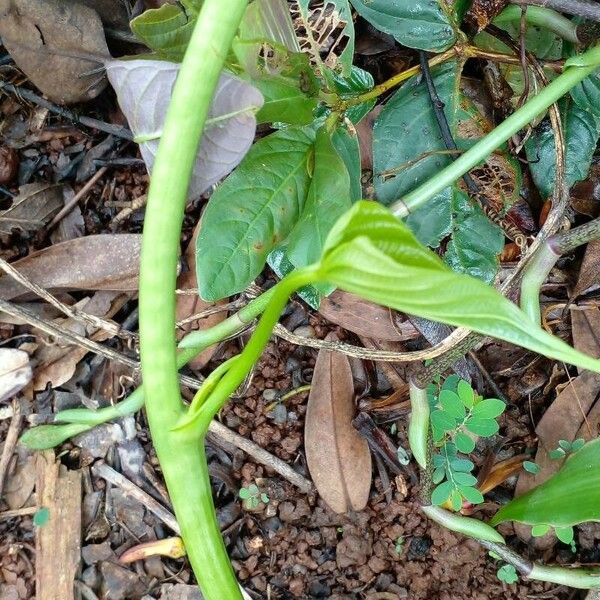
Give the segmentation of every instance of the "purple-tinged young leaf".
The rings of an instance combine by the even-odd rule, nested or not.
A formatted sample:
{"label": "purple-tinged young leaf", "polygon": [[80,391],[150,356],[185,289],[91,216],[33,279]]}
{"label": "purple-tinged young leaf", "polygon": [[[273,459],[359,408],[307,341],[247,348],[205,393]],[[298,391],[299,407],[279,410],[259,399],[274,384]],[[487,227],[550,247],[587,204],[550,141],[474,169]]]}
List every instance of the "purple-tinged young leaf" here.
{"label": "purple-tinged young leaf", "polygon": [[[252,144],[256,127],[255,113],[263,105],[263,96],[254,86],[224,72],[218,84],[209,113],[209,117],[202,137],[188,192],[190,198],[198,197],[234,169],[240,162]],[[143,60],[116,60],[105,63],[108,79],[116,92],[119,104],[129,123],[149,172],[151,172],[173,87],[179,68],[178,64],[163,61]]]}

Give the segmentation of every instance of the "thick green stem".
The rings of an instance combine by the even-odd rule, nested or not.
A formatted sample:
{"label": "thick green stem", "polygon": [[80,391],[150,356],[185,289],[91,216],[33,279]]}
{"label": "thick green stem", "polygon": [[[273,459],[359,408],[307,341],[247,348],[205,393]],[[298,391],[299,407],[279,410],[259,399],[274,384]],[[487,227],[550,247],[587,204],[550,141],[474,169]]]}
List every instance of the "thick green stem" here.
{"label": "thick green stem", "polygon": [[414,457],[417,462],[422,469],[427,469],[428,442],[429,424],[429,402],[426,389],[420,388],[412,379],[409,383],[409,391],[411,407],[411,411],[408,429],[408,436],[409,446]]}
{"label": "thick green stem", "polygon": [[[528,6],[525,15],[527,23],[547,29],[555,33],[560,37],[575,44],[579,43],[576,24],[561,14],[551,9],[535,6]],[[521,21],[522,10],[520,6],[513,5],[509,5],[493,20],[494,24],[501,26],[502,25],[517,23]]]}
{"label": "thick green stem", "polygon": [[596,569],[581,568],[575,568],[571,569],[557,566],[547,566],[534,563],[533,568],[527,578],[543,581],[574,588],[585,589],[600,588],[600,570]]}
{"label": "thick green stem", "polygon": [[210,487],[201,440],[189,440],[171,431],[185,411],[180,395],[177,371],[175,329],[175,301],[176,271],[181,227],[189,182],[192,173],[200,139],[213,95],[229,49],[246,7],[246,0],[205,0],[197,20],[174,87],[151,178],[144,226],[140,270],[139,306],[142,373],[146,398],[146,408],[152,437],[192,566],[206,600],[238,600],[241,595],[219,531],[210,496]]}
{"label": "thick green stem", "polygon": [[392,211],[399,217],[406,217],[431,199],[484,160],[511,137],[542,113],[550,106],[586,77],[594,72],[600,62],[593,49],[579,57],[586,66],[573,66],[568,68],[544,89],[448,166],[438,173],[436,177],[426,182],[404,197],[396,201],[391,207]]}
{"label": "thick green stem", "polygon": [[541,324],[541,318],[540,301],[539,296],[541,287],[560,256],[553,251],[548,239],[544,244],[539,247],[523,274],[521,282],[520,307],[531,319],[533,323]]}

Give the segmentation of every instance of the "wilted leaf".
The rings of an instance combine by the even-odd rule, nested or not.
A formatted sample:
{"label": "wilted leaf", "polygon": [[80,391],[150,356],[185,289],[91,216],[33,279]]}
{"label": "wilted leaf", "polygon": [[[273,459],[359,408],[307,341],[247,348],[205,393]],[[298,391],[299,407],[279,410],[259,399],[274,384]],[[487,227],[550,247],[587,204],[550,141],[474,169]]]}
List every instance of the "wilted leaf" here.
{"label": "wilted leaf", "polygon": [[400,330],[393,321],[391,309],[367,301],[355,295],[337,290],[322,300],[319,311],[326,319],[358,335],[380,340],[395,341],[404,341],[420,336],[419,332],[412,327],[409,322],[407,327]]}
{"label": "wilted leaf", "polygon": [[25,352],[20,350],[9,348],[0,348],[0,402],[7,400],[17,393],[28,384],[32,376],[32,372],[29,360],[29,355]]}
{"label": "wilted leaf", "polygon": [[174,559],[180,558],[186,555],[186,551],[184,546],[183,541],[180,537],[171,537],[135,545],[124,552],[119,558],[119,562],[125,564],[148,558],[152,556],[165,556]]}
{"label": "wilted leaf", "polygon": [[[46,389],[48,384],[55,388],[69,381],[75,373],[76,368],[79,363],[89,351],[85,348],[79,346],[64,344],[59,339],[55,343],[41,344],[35,354],[36,364],[33,383],[34,390],[39,391]],[[100,291],[90,298],[86,298],[73,307],[91,315],[111,319],[123,306],[130,296],[116,292]],[[72,331],[98,342],[103,341],[111,337],[111,333],[103,329],[97,329],[90,325],[85,325],[79,321],[69,318],[58,318],[53,323],[66,331]]]}
{"label": "wilted leaf", "polygon": [[[253,143],[256,125],[255,114],[262,105],[263,99],[259,91],[251,85],[231,75],[223,73],[217,86],[201,141],[188,192],[189,197],[198,197],[237,166]],[[119,103],[140,146],[140,151],[149,171],[152,169],[173,87],[180,65],[163,61],[140,60],[116,61],[106,62],[107,77],[117,94]]]}
{"label": "wilted leaf", "polygon": [[379,30],[392,35],[398,42],[407,47],[439,52],[444,50],[453,44],[456,39],[456,34],[452,24],[453,18],[447,13],[449,4],[441,0],[352,0],[352,4],[359,14]]}
{"label": "wilted leaf", "polygon": [[63,199],[62,186],[48,183],[33,183],[24,185],[19,188],[19,193],[12,201],[11,207],[6,210],[0,211],[0,233],[10,233],[14,229],[19,229],[25,231],[35,231],[44,226],[63,206]]}
{"label": "wilted leaf", "polygon": [[[181,290],[190,290],[197,289],[196,268],[196,243],[201,227],[201,220],[197,225],[192,238],[189,243],[184,256],[185,269],[177,279],[177,288]],[[176,308],[176,321],[178,322],[186,319],[207,309],[220,304],[226,304],[226,300],[215,303],[209,303],[202,300],[197,293],[195,294],[185,294],[177,295]],[[212,314],[200,320],[188,323],[179,327],[177,334],[178,341],[192,330],[210,328],[224,320],[227,316],[227,311],[221,311]],[[213,355],[217,347],[216,345],[206,349],[187,365],[193,369],[200,369],[204,367]]]}
{"label": "wilted leaf", "polygon": [[189,2],[187,6],[166,3],[158,8],[147,10],[130,22],[131,29],[136,36],[160,57],[172,61],[181,61],[190,39],[198,13]]}
{"label": "wilted leaf", "polygon": [[[74,239],[32,253],[26,257],[11,264],[24,276],[44,288],[50,290],[96,290],[137,291],[141,234],[104,234]],[[6,274],[0,277],[0,297],[9,300],[27,293],[27,289]]]}
{"label": "wilted leaf", "polygon": [[239,167],[213,193],[203,216],[203,227],[198,238],[196,259],[199,276],[200,295],[206,300],[215,300],[242,291],[261,271],[270,252],[287,237],[301,214],[310,182],[309,163],[313,149],[314,133],[310,128],[303,129],[290,127],[278,131],[256,142]]}
{"label": "wilted leaf", "polygon": [[[51,101],[61,103],[73,103],[94,99],[106,86],[106,79],[95,71],[105,58],[110,58],[101,21],[95,11],[79,3],[56,0],[6,0],[0,6],[0,37],[18,66],[27,76]],[[95,58],[81,58],[88,55]]]}
{"label": "wilted leaf", "polygon": [[[371,456],[367,442],[358,433],[351,424],[355,414],[353,379],[348,359],[343,354],[321,350],[318,355],[314,370],[311,390],[308,401],[305,423],[305,447],[307,463],[313,481],[321,497],[335,512],[342,513],[364,509],[367,503],[371,484]],[[336,336],[330,335],[327,339],[332,340]]]}

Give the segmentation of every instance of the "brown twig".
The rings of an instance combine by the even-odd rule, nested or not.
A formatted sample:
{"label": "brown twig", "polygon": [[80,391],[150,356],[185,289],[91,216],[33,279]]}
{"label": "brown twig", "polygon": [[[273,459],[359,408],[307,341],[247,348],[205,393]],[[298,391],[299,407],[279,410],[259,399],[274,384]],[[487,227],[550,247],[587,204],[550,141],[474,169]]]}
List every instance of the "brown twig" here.
{"label": "brown twig", "polygon": [[0,461],[0,498],[2,495],[5,479],[8,467],[18,440],[22,419],[20,405],[19,401],[15,398],[12,403],[13,410],[13,414],[5,440]]}

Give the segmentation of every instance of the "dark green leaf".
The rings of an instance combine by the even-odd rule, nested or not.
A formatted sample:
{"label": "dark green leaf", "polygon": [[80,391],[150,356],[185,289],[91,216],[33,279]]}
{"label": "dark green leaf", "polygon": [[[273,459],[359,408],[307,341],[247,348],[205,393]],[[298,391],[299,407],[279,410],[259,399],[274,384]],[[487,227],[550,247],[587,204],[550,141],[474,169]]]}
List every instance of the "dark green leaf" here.
{"label": "dark green leaf", "polygon": [[506,408],[506,404],[500,400],[496,399],[485,399],[476,404],[473,408],[472,411],[473,416],[485,419],[493,419],[501,415]]}
{"label": "dark green leaf", "polygon": [[457,392],[458,387],[461,380],[458,375],[453,374],[448,376],[445,380],[442,386],[442,390],[448,390],[452,391]]}
{"label": "dark green leaf", "polygon": [[484,437],[489,437],[497,433],[499,429],[498,423],[492,419],[470,418],[466,423],[466,428],[471,432],[477,435]]}
{"label": "dark green leaf", "polygon": [[314,161],[313,174],[308,193],[301,215],[287,239],[287,254],[291,262],[297,267],[302,267],[315,262],[320,258],[325,241],[334,223],[351,207],[350,192],[350,178],[344,162],[338,154],[332,142],[331,135],[324,126],[317,131],[314,147]]}
{"label": "dark green leaf", "polygon": [[600,71],[597,72],[587,77],[581,82],[571,89],[570,93],[573,100],[576,105],[583,110],[592,112],[595,116],[600,117]]}
{"label": "dark green leaf", "polygon": [[456,34],[450,18],[444,9],[446,7],[438,0],[352,0],[353,6],[360,15],[381,31],[393,35],[398,42],[407,47],[439,52],[449,48],[456,40]]}
{"label": "dark green leaf", "polygon": [[[600,369],[600,362],[575,350],[559,339],[547,333],[533,323],[525,313],[491,287],[474,278],[451,271],[435,254],[419,244],[407,227],[382,206],[374,203],[361,201],[356,203],[335,225],[328,238],[315,277],[369,300],[407,313],[457,326],[463,326],[475,331],[514,343],[549,357],[596,371]],[[433,301],[440,296],[443,289],[443,302]]]}
{"label": "dark green leaf", "polygon": [[452,194],[451,208],[450,233],[452,237],[448,245],[444,258],[454,271],[466,273],[489,283],[493,281],[498,268],[498,257],[504,246],[504,232],[486,216],[481,208],[470,200],[465,193],[459,190],[454,190]]}
{"label": "dark green leaf", "polygon": [[288,236],[301,214],[310,182],[309,163],[312,155],[314,134],[310,129],[290,128],[276,132],[260,140],[255,144],[239,166],[217,189],[211,197],[203,217],[203,224],[197,243],[196,259],[200,294],[205,300],[216,300],[241,291],[260,273],[270,252]]}
{"label": "dark green leaf", "polygon": [[[346,78],[330,70],[330,78],[334,85],[335,89],[342,99],[355,96],[371,90],[375,84],[372,75],[366,71],[353,65],[350,73]],[[374,99],[352,107],[346,111],[346,117],[356,124],[374,107],[376,100]]]}
{"label": "dark green leaf", "polygon": [[466,415],[465,407],[456,393],[449,390],[441,390],[439,397],[439,401],[444,410],[453,417],[461,421]]}
{"label": "dark green leaf", "polygon": [[463,486],[459,486],[459,490],[462,495],[466,500],[472,504],[479,504],[485,501],[480,491],[473,487],[469,486]]}
{"label": "dark green leaf", "polygon": [[600,437],[587,444],[575,454],[570,455],[560,470],[552,477],[545,482],[507,504],[492,519],[493,525],[510,520],[535,525],[543,524],[558,527],[568,527],[587,521],[600,521],[600,468]]}
{"label": "dark green leaf", "polygon": [[361,159],[359,142],[356,133],[351,131],[343,126],[338,126],[334,132],[332,139],[333,144],[339,155],[344,162],[350,178],[350,198],[353,203],[362,198],[361,169]]}
{"label": "dark green leaf", "polygon": [[455,442],[459,450],[464,453],[467,454],[471,453],[475,448],[475,441],[470,437],[466,434],[462,432],[458,432],[455,438]]}
{"label": "dark green leaf", "polygon": [[183,57],[193,30],[198,12],[192,9],[191,5],[186,8],[173,4],[163,4],[160,8],[147,10],[130,22],[131,29],[137,37],[161,58],[179,63]]}
{"label": "dark green leaf", "polygon": [[318,103],[318,99],[308,97],[299,87],[296,82],[273,76],[254,79],[253,84],[263,95],[265,101],[257,116],[258,123],[265,123],[280,122],[295,125],[307,125],[313,121],[313,113]]}
{"label": "dark green leaf", "polygon": [[441,454],[437,453],[433,455],[433,464],[435,468],[441,467],[445,466],[446,462],[446,457]]}
{"label": "dark green leaf", "polygon": [[[577,182],[586,178],[589,172],[592,159],[600,134],[600,115],[596,116],[593,112],[581,108],[572,102],[565,101],[561,103],[563,118],[566,151],[565,160],[565,175],[567,187],[571,187]],[[535,183],[541,194],[545,197],[550,197],[554,186],[556,170],[556,161],[554,136],[550,123],[546,120],[539,125],[525,145],[527,156],[530,163],[530,169]]]}
{"label": "dark green leaf", "polygon": [[451,482],[446,481],[436,487],[433,491],[431,497],[431,503],[434,505],[440,505],[444,504],[449,497],[453,490],[453,486]]}

